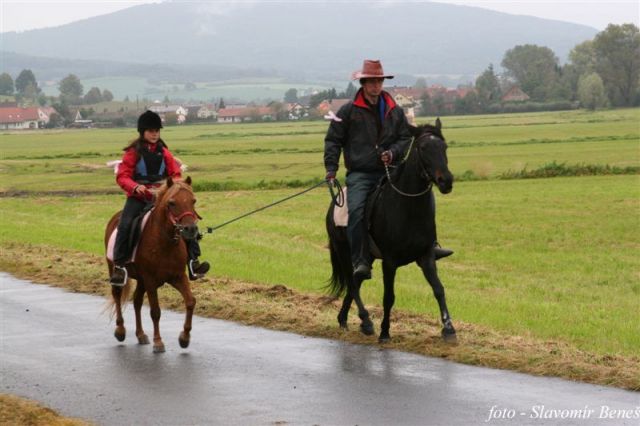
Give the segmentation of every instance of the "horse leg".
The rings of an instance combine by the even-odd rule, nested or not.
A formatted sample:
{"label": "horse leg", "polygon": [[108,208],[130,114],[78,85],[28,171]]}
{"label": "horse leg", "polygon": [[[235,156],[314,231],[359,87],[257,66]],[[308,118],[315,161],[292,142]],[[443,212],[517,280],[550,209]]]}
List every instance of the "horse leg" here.
{"label": "horse leg", "polygon": [[161,313],[157,292],[157,286],[152,286],[151,288],[147,288],[147,292],[150,308],[150,315],[152,319],[154,328],[154,333],[153,342],[154,340],[153,349],[153,353],[160,353],[165,352],[165,347],[163,343],[160,335],[159,324]]}
{"label": "horse leg", "polygon": [[353,299],[350,292],[347,291],[343,300],[342,306],[339,313],[337,318],[339,323],[340,328],[347,330],[348,328],[348,322],[347,324],[348,315]]}
{"label": "horse leg", "polygon": [[358,315],[361,320],[360,329],[363,334],[368,335],[374,335],[374,327],[372,321],[370,320],[369,313],[366,309],[363,303],[360,294],[360,290],[363,279],[353,279],[350,284],[349,288],[351,296],[356,303],[358,310]]}
{"label": "horse leg", "polygon": [[437,268],[434,254],[432,251],[430,254],[420,259],[418,263],[422,270],[425,277],[431,286],[435,297],[438,303],[441,315],[441,319],[443,326],[441,333],[443,338],[446,342],[457,342],[456,332],[452,324],[452,321],[447,308],[444,288],[437,274]]}
{"label": "horse leg", "polygon": [[390,313],[395,301],[394,284],[396,272],[397,268],[388,262],[383,261],[382,266],[383,271],[384,291],[383,303],[384,311],[384,316],[381,325],[381,332],[379,338],[379,343],[385,343],[391,340],[389,332],[390,326]]}
{"label": "horse leg", "polygon": [[149,344],[149,338],[144,332],[142,324],[141,315],[141,310],[143,302],[145,290],[144,285],[140,279],[138,279],[136,288],[134,292],[134,297],[133,301],[136,321],[136,336],[138,339],[139,344]]}
{"label": "horse leg", "polygon": [[188,348],[190,341],[190,332],[192,328],[192,318],[194,310],[196,304],[196,300],[193,296],[187,276],[183,274],[180,280],[176,283],[171,283],[173,287],[177,289],[181,294],[185,303],[186,311],[184,326],[184,328],[179,337],[179,343],[182,348]]}
{"label": "horse leg", "polygon": [[112,286],[112,297],[114,301],[115,305],[116,321],[116,327],[114,335],[117,340],[121,342],[125,340],[126,334],[126,330],[124,326],[124,321],[122,313],[122,301],[123,287],[117,286]]}

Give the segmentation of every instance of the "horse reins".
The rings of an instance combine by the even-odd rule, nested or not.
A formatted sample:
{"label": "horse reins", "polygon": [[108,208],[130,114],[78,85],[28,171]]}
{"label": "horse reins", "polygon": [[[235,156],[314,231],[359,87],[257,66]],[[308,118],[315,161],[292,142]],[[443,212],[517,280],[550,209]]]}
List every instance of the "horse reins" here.
{"label": "horse reins", "polygon": [[[384,164],[385,170],[389,184],[395,191],[401,195],[409,197],[418,197],[426,194],[432,189],[433,183],[433,179],[424,167],[420,153],[418,150],[419,161],[424,175],[429,181],[426,189],[418,193],[408,193],[404,192],[395,186],[392,182],[388,164]],[[420,138],[414,138],[412,141],[406,156],[402,161],[404,164],[408,159],[412,151],[414,141]],[[435,137],[431,134],[429,134],[431,138]]]}

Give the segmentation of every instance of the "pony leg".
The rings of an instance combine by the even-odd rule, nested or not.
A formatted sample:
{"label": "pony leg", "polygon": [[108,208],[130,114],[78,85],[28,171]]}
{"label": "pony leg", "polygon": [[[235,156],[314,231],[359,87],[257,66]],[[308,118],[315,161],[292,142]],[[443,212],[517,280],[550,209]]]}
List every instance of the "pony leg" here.
{"label": "pony leg", "polygon": [[396,272],[397,268],[388,262],[383,261],[382,265],[383,269],[384,293],[383,301],[384,315],[381,325],[381,332],[379,336],[379,343],[385,343],[391,340],[389,332],[390,326],[390,313],[395,301],[394,284]]}
{"label": "pony leg", "polygon": [[433,251],[430,254],[420,259],[418,263],[422,270],[425,277],[431,286],[435,297],[438,303],[441,315],[441,319],[443,326],[441,333],[444,340],[452,343],[457,341],[456,332],[453,326],[451,318],[447,307],[444,288],[437,274],[437,270],[435,258]]}
{"label": "pony leg", "polygon": [[181,294],[185,303],[186,313],[185,317],[184,328],[179,337],[179,343],[182,348],[188,348],[190,341],[190,332],[192,328],[192,318],[194,310],[196,304],[196,300],[192,293],[189,281],[184,273],[183,275],[177,283],[172,283],[172,286],[178,290]]}
{"label": "pony leg", "polygon": [[138,339],[139,344],[149,344],[149,338],[145,333],[143,329],[141,317],[141,309],[143,302],[145,290],[144,285],[140,279],[138,279],[136,288],[134,292],[134,297],[133,301],[136,321],[136,336]]}
{"label": "pony leg", "polygon": [[360,288],[363,281],[362,279],[354,279],[350,284],[349,288],[351,296],[356,303],[358,310],[358,315],[361,320],[360,328],[362,333],[366,335],[374,335],[374,327],[372,321],[370,320],[369,313],[366,309],[364,305],[360,296]]}
{"label": "pony leg", "polygon": [[150,308],[150,315],[152,319],[154,328],[153,347],[153,353],[160,353],[165,352],[165,348],[164,344],[160,335],[159,324],[160,319],[161,315],[161,310],[160,310],[157,292],[157,287],[153,285],[153,288],[147,290],[147,292]]}
{"label": "pony leg", "polygon": [[[122,313],[122,307],[123,287],[116,286],[112,286],[112,296],[114,303],[115,307],[116,319],[116,327],[114,335],[117,340],[121,342],[125,340],[126,334],[126,330],[124,326],[124,321]],[[128,283],[125,285],[129,285]]]}
{"label": "pony leg", "polygon": [[347,291],[343,300],[342,306],[339,313],[337,318],[339,323],[340,328],[347,330],[348,328],[348,322],[347,324],[348,315],[353,299],[349,291]]}

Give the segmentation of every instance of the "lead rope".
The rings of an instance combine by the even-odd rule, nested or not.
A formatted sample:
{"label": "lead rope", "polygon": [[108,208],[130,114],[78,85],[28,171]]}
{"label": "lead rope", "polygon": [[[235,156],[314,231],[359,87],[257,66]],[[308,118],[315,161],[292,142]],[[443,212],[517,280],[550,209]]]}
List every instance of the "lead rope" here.
{"label": "lead rope", "polygon": [[[288,200],[304,194],[322,185],[326,184],[331,185],[325,180],[324,180],[300,192],[294,194],[272,203],[249,212],[228,221],[216,226],[212,227],[207,227],[207,233],[212,233],[216,230],[234,222],[243,218],[251,215],[258,212],[274,206]],[[342,189],[337,181],[336,183],[339,188],[338,193],[334,198],[333,192],[330,188],[334,201],[340,197],[342,193]]]}

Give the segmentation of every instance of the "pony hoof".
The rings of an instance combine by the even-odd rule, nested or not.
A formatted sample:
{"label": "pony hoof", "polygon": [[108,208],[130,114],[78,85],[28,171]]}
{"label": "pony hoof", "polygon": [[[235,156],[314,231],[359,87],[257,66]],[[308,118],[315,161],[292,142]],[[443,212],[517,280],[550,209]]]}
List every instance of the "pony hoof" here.
{"label": "pony hoof", "polygon": [[444,329],[443,329],[441,334],[443,339],[446,343],[454,344],[457,343],[457,335],[455,331],[456,330],[452,331]]}
{"label": "pony hoof", "polygon": [[381,344],[389,343],[391,341],[391,337],[388,335],[384,336],[380,335],[382,336],[379,336],[378,342]]}
{"label": "pony hoof", "polygon": [[123,342],[125,339],[126,335],[126,331],[124,330],[123,329],[120,333],[117,329],[114,333],[114,336],[119,342]]}
{"label": "pony hoof", "polygon": [[347,322],[339,322],[339,326],[342,330],[346,331],[348,330],[348,326]]}
{"label": "pony hoof", "polygon": [[374,328],[373,324],[369,322],[370,323],[363,323],[360,325],[360,329],[362,333],[368,336],[373,335],[374,333]]}
{"label": "pony hoof", "polygon": [[163,353],[165,352],[165,348],[164,344],[160,343],[161,344],[154,344],[153,349],[153,353]]}
{"label": "pony hoof", "polygon": [[141,345],[146,345],[150,343],[148,336],[146,334],[142,334],[144,335],[138,336],[138,343]]}
{"label": "pony hoof", "polygon": [[182,332],[179,337],[179,343],[181,348],[187,348],[189,345],[190,341],[189,337],[185,337],[185,333],[183,332]]}

